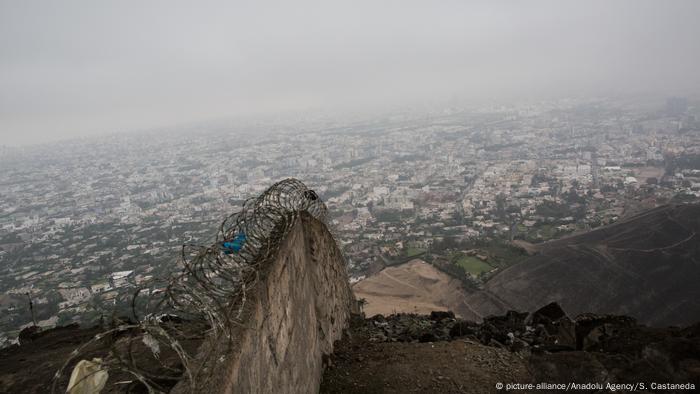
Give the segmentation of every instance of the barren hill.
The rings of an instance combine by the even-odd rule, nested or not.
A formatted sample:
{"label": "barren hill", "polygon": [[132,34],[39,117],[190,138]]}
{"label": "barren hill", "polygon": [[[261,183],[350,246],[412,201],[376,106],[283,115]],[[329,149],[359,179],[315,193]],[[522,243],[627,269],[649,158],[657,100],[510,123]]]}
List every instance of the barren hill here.
{"label": "barren hill", "polygon": [[377,314],[388,314],[400,312],[426,314],[432,311],[449,310],[453,311],[459,316],[470,313],[465,302],[466,294],[458,280],[452,278],[431,265],[419,259],[415,259],[405,264],[389,267],[355,284],[353,290],[357,299],[364,299],[368,302],[364,307],[364,311],[367,316],[373,316]]}
{"label": "barren hill", "polygon": [[552,301],[558,301],[571,316],[586,312],[619,314],[636,317],[640,322],[656,326],[688,324],[700,320],[700,204],[665,205],[593,231],[543,244],[539,249],[539,253],[499,273],[486,284],[484,290],[470,294],[467,298],[468,304],[479,313],[464,317],[476,319],[492,314],[500,314],[509,309],[531,311]]}

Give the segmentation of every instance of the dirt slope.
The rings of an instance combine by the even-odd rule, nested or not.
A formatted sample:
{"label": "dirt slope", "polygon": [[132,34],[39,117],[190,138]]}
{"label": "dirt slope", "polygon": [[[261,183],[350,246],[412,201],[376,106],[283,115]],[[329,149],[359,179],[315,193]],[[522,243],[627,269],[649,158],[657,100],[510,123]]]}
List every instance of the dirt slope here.
{"label": "dirt slope", "polygon": [[497,382],[531,381],[524,359],[506,350],[491,348],[468,341],[457,340],[450,342],[420,343],[385,343],[369,345],[358,355],[353,358],[337,359],[335,369],[328,369],[320,393],[404,393],[408,392],[425,393],[493,393]]}
{"label": "dirt slope", "polygon": [[374,342],[368,335],[363,324],[372,324],[367,322],[356,322],[351,334],[340,341],[333,355],[328,360],[321,387],[320,393],[494,393],[497,382],[529,381],[533,379],[527,369],[527,362],[522,356],[503,349],[485,346],[470,339],[460,339],[452,341],[424,342]]}
{"label": "dirt slope", "polygon": [[377,274],[369,277],[355,284],[353,290],[357,299],[363,298],[368,301],[363,310],[367,316],[405,312],[412,313],[426,314],[432,311],[452,310],[459,316],[469,312],[465,301],[466,294],[459,282],[422,260],[416,259],[404,264],[385,268]]}

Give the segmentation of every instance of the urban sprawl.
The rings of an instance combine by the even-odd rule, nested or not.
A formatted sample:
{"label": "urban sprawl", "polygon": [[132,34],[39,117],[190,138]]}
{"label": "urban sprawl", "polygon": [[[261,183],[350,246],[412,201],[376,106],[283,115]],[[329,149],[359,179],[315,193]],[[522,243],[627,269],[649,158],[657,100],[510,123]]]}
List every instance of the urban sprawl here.
{"label": "urban sprawl", "polygon": [[700,108],[691,99],[671,98],[662,100],[571,99],[531,104],[461,108],[455,105],[432,109],[408,110],[347,121],[319,115],[283,120],[194,126],[135,134],[122,134],[19,148],[0,147],[0,347],[14,342],[20,330],[35,323],[43,328],[72,323],[93,324],[128,312],[129,299],[138,287],[147,293],[158,290],[156,279],[178,269],[179,246],[186,243],[211,244],[222,219],[275,182],[288,177],[299,178],[327,202],[331,216],[329,222],[345,255],[353,282],[382,268],[419,257],[441,268],[469,286],[478,287],[495,273],[522,258],[531,245],[604,225],[660,204],[691,201],[700,197]]}

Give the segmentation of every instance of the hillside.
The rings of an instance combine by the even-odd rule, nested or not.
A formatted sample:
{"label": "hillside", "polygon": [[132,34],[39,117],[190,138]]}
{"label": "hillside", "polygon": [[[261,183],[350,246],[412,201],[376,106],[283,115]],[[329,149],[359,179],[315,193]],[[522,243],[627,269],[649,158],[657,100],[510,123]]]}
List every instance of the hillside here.
{"label": "hillside", "polygon": [[477,312],[465,318],[478,319],[493,314],[499,314],[511,309],[529,311],[552,301],[558,301],[568,313],[574,316],[584,312],[609,313],[633,316],[643,323],[656,326],[688,324],[700,320],[700,236],[700,204],[667,205],[656,208],[596,230],[543,244],[538,249],[538,253],[498,274],[486,283],[484,290],[467,295],[467,303]]}
{"label": "hillside", "polygon": [[419,259],[415,259],[407,263],[396,266],[387,267],[378,273],[367,278],[355,284],[352,289],[357,299],[363,299],[367,302],[363,309],[367,316],[373,316],[377,314],[389,314],[401,312],[426,314],[432,311],[447,310],[454,311],[459,316],[469,312],[465,303],[466,294],[460,282],[444,273],[433,266]]}
{"label": "hillside", "polygon": [[[405,314],[354,320],[349,334],[339,343],[326,368],[321,386],[321,393],[490,393],[499,392],[550,393],[568,391],[580,393],[621,392],[657,392],[663,383],[665,392],[691,392],[700,386],[700,335],[698,324],[684,329],[672,328],[657,329],[639,325],[630,317],[589,315],[570,320],[557,304],[549,304],[531,314],[514,312],[488,318],[481,324],[455,319],[453,315],[443,312],[425,316]],[[502,386],[503,390],[497,390],[499,384],[524,384],[517,389]]]}

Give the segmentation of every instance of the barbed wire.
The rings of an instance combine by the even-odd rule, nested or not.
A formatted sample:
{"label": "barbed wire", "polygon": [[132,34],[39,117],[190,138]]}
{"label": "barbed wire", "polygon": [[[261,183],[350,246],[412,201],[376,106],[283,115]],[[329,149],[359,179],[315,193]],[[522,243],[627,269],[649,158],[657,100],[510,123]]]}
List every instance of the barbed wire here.
{"label": "barbed wire", "polygon": [[[178,263],[180,271],[149,290],[139,289],[133,294],[131,305],[134,322],[114,322],[111,329],[96,336],[90,341],[74,351],[55,376],[52,392],[57,392],[58,383],[64,376],[63,372],[73,360],[88,349],[102,343],[110,349],[110,356],[101,362],[101,369],[126,372],[143,384],[151,392],[163,392],[183,377],[189,381],[191,391],[195,390],[198,382],[206,379],[215,370],[207,366],[207,360],[212,360],[212,353],[225,351],[232,341],[232,328],[246,324],[242,315],[248,295],[258,282],[261,267],[276,256],[280,246],[302,212],[306,212],[327,224],[328,215],[326,206],[316,193],[298,180],[290,178],[277,182],[259,196],[245,201],[240,210],[228,216],[222,222],[213,244],[207,246],[192,244],[183,245]],[[161,362],[158,370],[138,363],[134,352],[136,348],[149,350],[153,358]],[[167,354],[179,358],[180,367],[176,368],[162,361]],[[186,344],[203,340],[210,341],[209,346],[197,346],[188,350]],[[197,350],[209,353],[197,355]]]}

